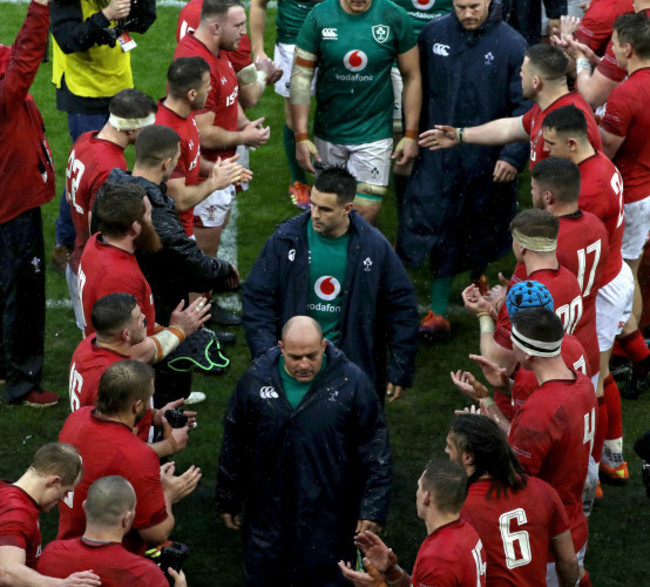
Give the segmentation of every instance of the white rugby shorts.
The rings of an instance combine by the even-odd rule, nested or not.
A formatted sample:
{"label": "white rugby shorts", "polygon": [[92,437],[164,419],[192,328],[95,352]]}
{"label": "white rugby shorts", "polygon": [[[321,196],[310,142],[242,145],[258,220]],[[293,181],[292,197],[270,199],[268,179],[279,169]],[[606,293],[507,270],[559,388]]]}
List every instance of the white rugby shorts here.
{"label": "white rugby shorts", "polygon": [[599,288],[596,300],[596,323],[599,348],[600,352],[604,352],[612,348],[616,336],[620,334],[632,311],[634,291],[635,284],[633,274],[627,263],[623,262],[619,274],[607,284]]}

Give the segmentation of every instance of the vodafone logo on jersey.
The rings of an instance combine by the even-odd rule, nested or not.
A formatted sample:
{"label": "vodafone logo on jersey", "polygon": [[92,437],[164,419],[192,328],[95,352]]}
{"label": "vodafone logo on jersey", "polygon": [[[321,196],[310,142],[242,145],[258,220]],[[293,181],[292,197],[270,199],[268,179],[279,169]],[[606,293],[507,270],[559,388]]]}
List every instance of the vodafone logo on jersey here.
{"label": "vodafone logo on jersey", "polygon": [[428,10],[432,8],[435,4],[437,0],[412,0],[412,3],[415,8],[419,10]]}
{"label": "vodafone logo on jersey", "polygon": [[314,291],[318,298],[325,301],[332,301],[338,296],[341,290],[341,286],[339,281],[335,277],[326,275],[319,278],[314,285]]}
{"label": "vodafone logo on jersey", "polygon": [[352,72],[358,72],[364,70],[368,63],[368,58],[366,54],[361,50],[352,50],[344,55],[343,62],[345,68]]}

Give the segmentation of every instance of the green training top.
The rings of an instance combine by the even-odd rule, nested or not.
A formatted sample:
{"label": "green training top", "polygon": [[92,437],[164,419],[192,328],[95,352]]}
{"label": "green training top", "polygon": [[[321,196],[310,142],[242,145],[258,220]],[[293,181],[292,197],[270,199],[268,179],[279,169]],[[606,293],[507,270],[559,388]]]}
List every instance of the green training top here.
{"label": "green training top", "polygon": [[324,337],[334,344],[339,344],[340,339],[341,297],[344,280],[347,267],[348,249],[350,238],[349,231],[337,238],[325,237],[315,232],[311,220],[307,224],[307,232],[310,255],[309,271],[310,275],[310,288],[307,307],[308,315],[316,320],[322,328]]}
{"label": "green training top", "polygon": [[278,365],[279,372],[287,399],[294,410],[296,409],[304,397],[309,391],[313,382],[319,374],[323,372],[326,366],[326,357],[323,353],[323,359],[321,368],[318,374],[310,382],[301,382],[297,380],[288,373],[285,368],[285,360],[283,355],[281,353]]}
{"label": "green training top", "polygon": [[391,67],[396,57],[412,49],[417,44],[411,20],[403,9],[398,7],[389,0],[372,0],[371,6],[365,13],[352,15],[343,11],[339,0],[325,0],[309,13],[300,31],[297,44],[303,50],[317,55],[319,68],[316,95],[317,103],[313,135],[335,144],[354,145],[392,138],[393,89],[390,78]]}
{"label": "green training top", "polygon": [[418,35],[424,26],[432,20],[450,13],[453,9],[453,0],[392,0],[396,5],[401,7],[407,12],[411,19],[416,35]]}
{"label": "green training top", "polygon": [[301,1],[293,0],[279,0],[276,19],[277,32],[276,43],[296,44],[299,31],[307,15],[318,2],[317,0],[305,0]]}

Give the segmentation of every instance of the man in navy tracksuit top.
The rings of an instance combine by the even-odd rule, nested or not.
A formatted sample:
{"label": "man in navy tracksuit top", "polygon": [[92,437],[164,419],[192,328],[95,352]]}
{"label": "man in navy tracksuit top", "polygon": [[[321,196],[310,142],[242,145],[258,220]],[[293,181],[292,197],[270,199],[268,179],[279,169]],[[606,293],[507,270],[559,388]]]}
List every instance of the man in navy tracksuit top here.
{"label": "man in navy tracksuit top", "polygon": [[[391,481],[391,467],[387,428],[379,401],[368,377],[333,345],[324,339],[319,324],[307,316],[295,316],[282,328],[282,341],[256,360],[239,381],[225,416],[223,443],[219,460],[216,497],[217,508],[228,528],[243,530],[246,584],[257,587],[296,586],[332,587],[347,585],[336,563],[340,560],[354,560],[353,535],[366,530],[377,531],[386,519]],[[243,525],[238,514],[244,506]]]}
{"label": "man in navy tracksuit top", "polygon": [[387,392],[390,399],[399,397],[400,393],[412,384],[414,359],[417,348],[417,307],[413,286],[401,262],[386,239],[360,216],[351,210],[357,182],[350,172],[340,167],[330,167],[317,176],[311,196],[311,211],[291,219],[280,225],[264,246],[244,286],[242,301],[247,340],[254,358],[275,345],[280,336],[281,326],[294,315],[310,315],[320,324],[327,339],[335,344],[370,377],[381,400]]}

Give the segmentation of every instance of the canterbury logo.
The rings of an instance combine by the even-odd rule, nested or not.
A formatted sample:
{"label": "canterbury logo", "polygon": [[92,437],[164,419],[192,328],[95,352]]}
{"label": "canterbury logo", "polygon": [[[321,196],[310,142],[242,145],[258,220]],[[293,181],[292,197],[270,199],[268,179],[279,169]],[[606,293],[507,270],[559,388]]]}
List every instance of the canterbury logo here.
{"label": "canterbury logo", "polygon": [[273,386],[265,386],[260,388],[260,397],[264,399],[274,399],[279,397],[279,395],[278,394]]}
{"label": "canterbury logo", "polygon": [[435,43],[433,47],[433,53],[437,55],[444,56],[449,56],[449,52],[450,48],[448,45],[446,45],[439,43]]}
{"label": "canterbury logo", "polygon": [[325,28],[323,29],[322,30],[322,38],[326,40],[338,40],[338,33],[336,28]]}

